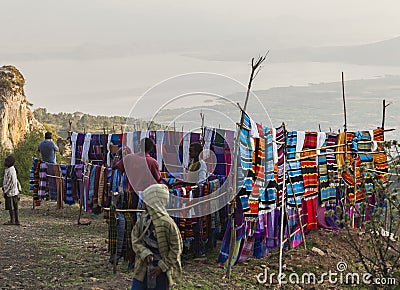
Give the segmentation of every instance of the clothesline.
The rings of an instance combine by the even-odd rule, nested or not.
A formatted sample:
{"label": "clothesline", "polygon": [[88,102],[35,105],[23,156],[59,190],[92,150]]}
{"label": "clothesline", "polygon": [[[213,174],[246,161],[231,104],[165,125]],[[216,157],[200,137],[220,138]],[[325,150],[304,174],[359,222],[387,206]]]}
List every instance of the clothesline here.
{"label": "clothesline", "polygon": [[[358,154],[365,155],[383,153],[381,152],[367,152],[349,151],[338,151],[334,152],[328,152],[317,154],[310,155],[297,158],[286,159],[289,161],[296,161],[313,158],[315,157],[328,155],[337,154]],[[313,151],[315,151],[314,149]]]}
{"label": "clothesline", "polygon": [[[115,209],[115,211],[120,212],[145,212],[145,210],[137,209]],[[110,211],[110,208],[103,208],[103,210],[108,211]]]}
{"label": "clothesline", "polygon": [[394,176],[400,176],[400,174],[387,172],[379,171],[380,170],[368,169],[368,168],[365,170],[378,173],[382,174],[386,174]]}

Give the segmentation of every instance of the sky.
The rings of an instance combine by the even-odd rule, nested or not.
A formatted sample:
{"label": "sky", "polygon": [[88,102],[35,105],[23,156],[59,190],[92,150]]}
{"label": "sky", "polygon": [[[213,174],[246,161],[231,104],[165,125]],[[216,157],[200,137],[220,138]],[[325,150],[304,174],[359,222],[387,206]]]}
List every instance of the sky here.
{"label": "sky", "polygon": [[[362,0],[347,0],[325,1],[320,0],[286,1],[242,1],[230,0],[176,1],[76,0],[63,1],[45,0],[16,0],[10,1],[0,0],[3,13],[0,19],[1,28],[0,65],[15,65],[22,73],[26,80],[25,93],[33,108],[46,107],[49,112],[73,112],[78,111],[98,115],[130,115],[138,100],[144,105],[140,108],[159,106],[157,96],[146,93],[150,88],[166,79],[179,75],[195,72],[208,72],[225,75],[242,83],[247,83],[250,59],[269,51],[268,57],[273,60],[275,51],[300,47],[310,47],[364,44],[399,37],[400,18],[398,14],[400,2],[395,0],[368,1]],[[268,59],[255,84],[253,89],[265,89],[277,86],[303,85],[325,81],[339,81],[341,71],[345,70],[350,79],[371,77],[375,73],[400,73],[400,68],[374,67],[368,68],[354,65],[301,63],[268,63]],[[224,51],[240,55],[249,61],[224,60],[220,61],[208,60],[207,55]],[[216,84],[209,80],[204,89]]]}

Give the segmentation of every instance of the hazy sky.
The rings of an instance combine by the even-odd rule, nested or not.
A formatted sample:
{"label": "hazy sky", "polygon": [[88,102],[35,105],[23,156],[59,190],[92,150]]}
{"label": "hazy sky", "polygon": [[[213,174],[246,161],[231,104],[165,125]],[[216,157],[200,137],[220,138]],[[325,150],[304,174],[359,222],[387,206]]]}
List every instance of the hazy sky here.
{"label": "hazy sky", "polygon": [[[45,0],[14,0],[10,1],[0,0],[1,8],[0,26],[2,27],[0,51],[0,65],[12,64],[21,70],[26,79],[26,95],[35,107],[46,107],[50,112],[67,111],[81,111],[94,114],[110,114],[127,115],[137,98],[156,83],[174,75],[196,71],[207,71],[224,74],[246,83],[249,73],[249,63],[236,61],[210,61],[188,57],[192,53],[199,55],[224,51],[243,53],[249,59],[269,49],[271,59],[277,49],[304,46],[350,45],[379,41],[399,36],[400,18],[400,2],[396,0],[387,1],[343,0],[241,1],[229,0],[178,1],[76,0],[63,1]],[[315,82],[339,80],[340,71],[344,69],[349,72],[349,78],[355,79],[371,76],[369,71],[354,65],[345,67],[329,64],[325,66],[309,64],[274,65],[261,71],[254,88],[265,88],[282,85],[297,85]],[[399,68],[377,68],[378,73],[396,73]]]}

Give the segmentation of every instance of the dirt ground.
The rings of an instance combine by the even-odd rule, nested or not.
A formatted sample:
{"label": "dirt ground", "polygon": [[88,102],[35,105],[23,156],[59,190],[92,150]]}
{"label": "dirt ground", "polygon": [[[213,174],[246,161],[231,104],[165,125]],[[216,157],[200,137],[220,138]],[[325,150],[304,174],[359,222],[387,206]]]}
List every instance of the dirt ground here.
{"label": "dirt ground", "polygon": [[[84,213],[84,218],[88,218],[92,223],[87,226],[77,226],[78,207],[68,207],[62,210],[56,210],[56,204],[52,202],[45,202],[33,211],[31,197],[23,196],[20,203],[20,216],[21,226],[9,226],[2,223],[8,219],[8,212],[4,210],[4,200],[1,205],[0,216],[0,289],[98,289],[130,289],[131,281],[131,275],[125,262],[120,262],[117,268],[117,273],[113,274],[112,266],[108,261],[109,255],[106,242],[107,234],[107,226],[102,217]],[[216,260],[218,253],[218,248],[214,252],[208,253],[206,258],[199,260],[184,258],[184,275],[179,289],[256,289],[277,288],[276,283],[263,285],[257,283],[257,276],[268,271],[268,275],[273,272],[278,274],[279,258],[279,250],[271,251],[268,256],[262,259],[250,259],[245,263],[236,265],[232,271],[232,277],[229,281],[224,278],[225,271],[217,265]],[[284,265],[285,273],[300,273],[310,272],[319,273],[327,271],[337,271],[337,263],[344,262],[354,271],[360,269],[360,265],[354,262],[344,243],[344,233],[329,233],[321,231],[313,231],[307,237],[307,251],[302,245],[293,250],[284,250]],[[290,285],[282,288],[293,289],[342,289],[343,285],[334,285],[322,284],[317,287],[308,285]],[[315,248],[319,249],[323,252],[318,252]]]}

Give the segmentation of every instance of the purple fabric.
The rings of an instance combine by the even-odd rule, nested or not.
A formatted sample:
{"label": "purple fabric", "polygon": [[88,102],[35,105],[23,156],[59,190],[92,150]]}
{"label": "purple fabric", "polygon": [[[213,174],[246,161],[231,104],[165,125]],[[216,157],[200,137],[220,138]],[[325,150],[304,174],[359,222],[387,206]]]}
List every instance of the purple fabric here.
{"label": "purple fabric", "polygon": [[234,144],[234,131],[232,131],[226,130],[225,135],[225,142],[227,143],[231,150],[233,150]]}
{"label": "purple fabric", "polygon": [[327,209],[326,207],[322,207],[319,203],[318,201],[317,204],[317,215],[318,227],[327,230],[333,230],[336,228],[329,226],[326,222],[326,218],[325,213]]}
{"label": "purple fabric", "polygon": [[219,147],[215,146],[213,147],[217,162],[217,163],[214,170],[214,174],[217,175],[222,176],[226,176],[226,172],[225,155],[225,151],[223,147]]}
{"label": "purple fabric", "polygon": [[271,249],[277,247],[279,243],[280,235],[280,209],[274,209],[274,210],[267,213],[267,247]]}
{"label": "purple fabric", "polygon": [[244,234],[245,229],[244,224],[244,215],[240,199],[237,194],[236,199],[235,220],[236,236],[237,241],[238,240],[242,238]]}
{"label": "purple fabric", "polygon": [[325,220],[327,225],[332,228],[336,228],[336,229],[340,228],[337,223],[337,218],[336,205],[327,205],[326,207],[326,211],[334,210],[332,216],[325,216]]}
{"label": "purple fabric", "polygon": [[48,190],[50,197],[51,200],[53,201],[57,201],[57,179],[55,176],[55,171],[54,166],[57,166],[54,164],[48,164],[47,167],[47,175],[49,175],[47,179],[48,181]]}
{"label": "purple fabric", "polygon": [[199,133],[191,132],[190,139],[190,143],[199,142],[200,142],[200,135]]}

